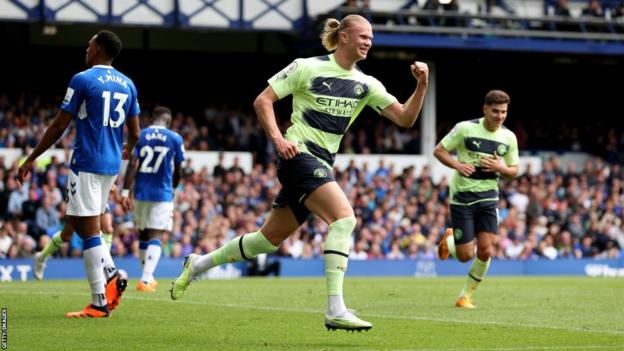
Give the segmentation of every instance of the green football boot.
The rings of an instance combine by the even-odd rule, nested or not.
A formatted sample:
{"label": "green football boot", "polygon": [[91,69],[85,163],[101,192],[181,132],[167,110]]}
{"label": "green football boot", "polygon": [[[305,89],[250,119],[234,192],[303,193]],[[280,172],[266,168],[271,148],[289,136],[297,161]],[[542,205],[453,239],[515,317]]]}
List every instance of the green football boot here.
{"label": "green football boot", "polygon": [[348,310],[340,316],[331,316],[328,314],[325,315],[325,325],[328,330],[335,330],[340,329],[350,331],[357,331],[359,332],[363,330],[366,331],[372,328],[372,323],[359,319],[352,310]]}
{"label": "green football boot", "polygon": [[184,262],[183,269],[182,273],[178,277],[172,284],[172,287],[170,291],[172,300],[176,300],[180,299],[191,282],[195,278],[192,274],[192,262],[199,256],[195,254],[191,254],[186,257]]}

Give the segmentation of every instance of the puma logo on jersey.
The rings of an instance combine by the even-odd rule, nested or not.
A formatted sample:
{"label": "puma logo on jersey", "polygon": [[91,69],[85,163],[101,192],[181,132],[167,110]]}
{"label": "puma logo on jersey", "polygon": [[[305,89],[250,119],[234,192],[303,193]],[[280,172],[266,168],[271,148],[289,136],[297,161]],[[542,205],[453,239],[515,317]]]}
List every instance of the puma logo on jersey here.
{"label": "puma logo on jersey", "polygon": [[481,141],[479,141],[473,140],[472,143],[478,148],[480,148]]}
{"label": "puma logo on jersey", "polygon": [[324,81],[321,83],[329,89],[327,90],[331,90],[331,85],[334,83],[332,82],[329,83]]}

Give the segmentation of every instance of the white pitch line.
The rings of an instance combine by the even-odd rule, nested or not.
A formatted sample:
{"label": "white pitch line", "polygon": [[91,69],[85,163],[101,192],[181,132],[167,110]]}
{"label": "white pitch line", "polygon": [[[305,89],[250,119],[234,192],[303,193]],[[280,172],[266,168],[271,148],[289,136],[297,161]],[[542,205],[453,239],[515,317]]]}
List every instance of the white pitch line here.
{"label": "white pitch line", "polygon": [[[393,349],[393,351],[438,351],[442,350],[447,351],[540,351],[563,350],[592,350],[609,349],[613,350],[614,346],[604,345],[605,346],[597,345],[587,345],[583,346],[538,346],[516,347],[490,348],[448,348],[442,349],[438,348],[434,349],[427,348],[409,349]],[[376,349],[364,349],[360,351],[376,351]]]}
{"label": "white pitch line", "polygon": [[[439,323],[473,324],[478,325],[489,325],[507,327],[512,327],[559,330],[561,331],[591,333],[618,335],[624,335],[624,331],[587,329],[575,327],[565,327],[555,326],[514,323],[491,321],[479,321],[448,319],[413,316],[401,316],[380,314],[362,313],[361,316],[389,319],[404,320],[427,321]],[[323,313],[323,311],[313,309],[278,307],[273,307],[239,304],[225,303],[211,303],[203,301],[194,301],[184,300],[172,301],[171,299],[157,298],[149,298],[125,295],[124,299],[143,301],[163,302],[170,303],[180,303],[194,305],[259,310],[278,312],[315,313]],[[21,291],[19,292],[3,292],[3,294],[28,295],[36,294],[41,295],[50,295],[50,292],[38,291],[33,291],[25,292]],[[60,295],[79,296],[84,296],[87,294],[67,292]],[[523,350],[521,349],[500,349],[500,351],[511,350]]]}
{"label": "white pitch line", "polygon": [[[446,319],[412,316],[400,316],[380,314],[365,313],[361,313],[361,316],[390,319],[428,321],[440,323],[448,323],[471,324],[483,325],[484,324],[497,326],[547,329],[578,332],[601,333],[619,335],[624,335],[624,332],[605,330],[596,330],[580,328],[551,326],[509,323],[492,321],[478,321],[462,320]],[[322,311],[311,309],[276,307],[257,306],[240,304],[217,304],[200,301],[191,301],[184,300],[180,301],[172,301],[175,303],[184,303],[196,305],[202,305],[218,307],[224,307],[261,310],[281,312],[322,313]],[[133,296],[129,296],[126,298],[137,300],[148,301],[173,302],[169,299],[155,298],[149,298]]]}

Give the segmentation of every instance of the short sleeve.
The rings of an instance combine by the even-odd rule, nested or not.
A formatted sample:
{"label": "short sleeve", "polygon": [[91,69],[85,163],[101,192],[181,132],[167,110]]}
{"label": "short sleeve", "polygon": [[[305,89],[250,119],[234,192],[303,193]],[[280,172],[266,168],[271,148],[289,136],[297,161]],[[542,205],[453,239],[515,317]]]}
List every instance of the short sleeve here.
{"label": "short sleeve", "polygon": [[61,110],[65,111],[73,115],[73,116],[77,116],[87,90],[87,83],[86,78],[84,74],[78,73],[72,77],[66,92],[65,96],[61,105]]}
{"label": "short sleeve", "polygon": [[174,161],[175,164],[181,164],[185,159],[185,152],[184,143],[182,137],[178,135],[177,142],[177,148]]}
{"label": "short sleeve", "polygon": [[379,113],[381,113],[384,109],[392,104],[397,101],[396,97],[389,93],[387,91],[385,87],[381,82],[376,79],[372,79],[371,84],[370,96],[368,100],[367,105],[371,107]]}
{"label": "short sleeve", "polygon": [[463,131],[462,124],[458,122],[454,127],[441,141],[441,145],[448,151],[453,151],[458,148],[463,140]]}
{"label": "short sleeve", "polygon": [[505,161],[508,166],[514,166],[519,164],[519,152],[516,135],[512,134],[511,135],[509,145],[509,151],[505,154],[504,159]]}
{"label": "short sleeve", "polygon": [[132,99],[128,114],[129,117],[138,116],[140,113],[140,107],[138,101],[138,96],[136,88],[134,84],[130,84],[130,86],[132,94]]}
{"label": "short sleeve", "polygon": [[272,87],[279,99],[281,99],[299,90],[301,86],[301,76],[304,69],[302,60],[296,58],[292,63],[269,79],[268,84]]}

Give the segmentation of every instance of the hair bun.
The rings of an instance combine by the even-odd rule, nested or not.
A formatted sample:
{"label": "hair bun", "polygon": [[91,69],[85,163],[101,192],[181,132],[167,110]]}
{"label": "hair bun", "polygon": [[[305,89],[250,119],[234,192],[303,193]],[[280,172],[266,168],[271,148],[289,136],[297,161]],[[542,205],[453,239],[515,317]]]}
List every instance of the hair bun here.
{"label": "hair bun", "polygon": [[340,21],[337,21],[339,20],[333,18],[329,18],[327,21],[327,23],[328,27],[333,28],[338,28],[340,25]]}

